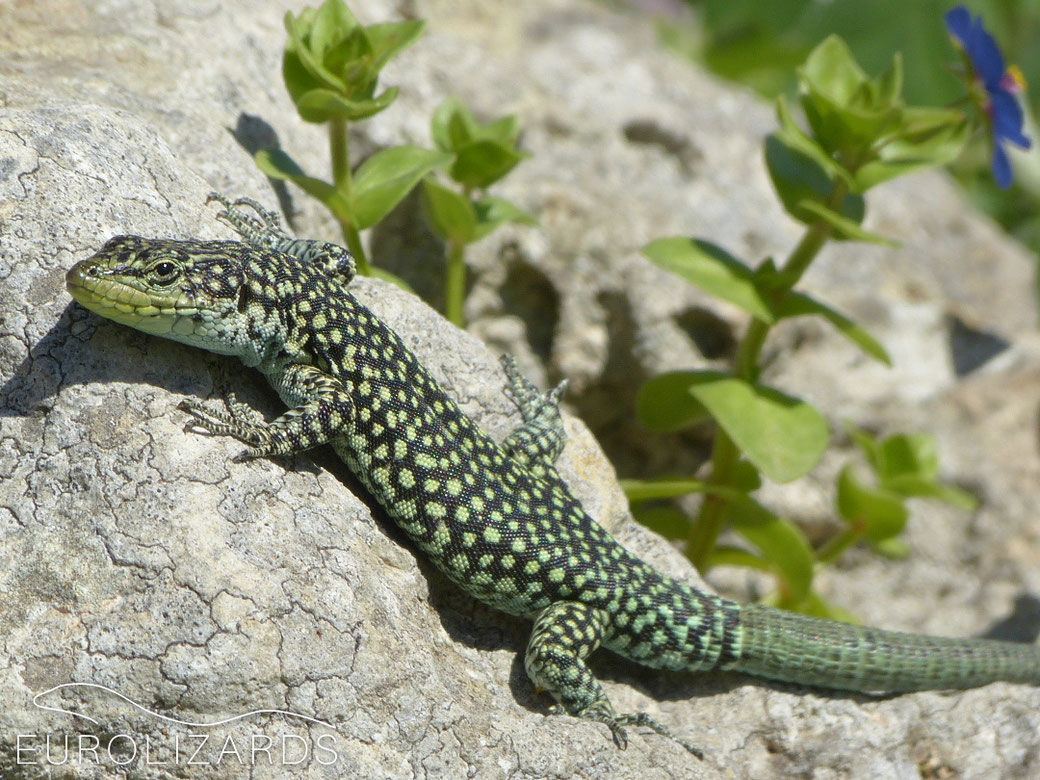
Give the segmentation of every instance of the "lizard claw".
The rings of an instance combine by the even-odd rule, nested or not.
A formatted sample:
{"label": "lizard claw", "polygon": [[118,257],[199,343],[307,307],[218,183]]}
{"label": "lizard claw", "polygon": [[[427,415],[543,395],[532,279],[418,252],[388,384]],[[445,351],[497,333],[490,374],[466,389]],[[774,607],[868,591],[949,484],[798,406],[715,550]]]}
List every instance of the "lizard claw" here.
{"label": "lizard claw", "polygon": [[628,743],[627,732],[621,724],[620,719],[610,720],[606,725],[610,728],[615,745],[622,750],[626,750]]}

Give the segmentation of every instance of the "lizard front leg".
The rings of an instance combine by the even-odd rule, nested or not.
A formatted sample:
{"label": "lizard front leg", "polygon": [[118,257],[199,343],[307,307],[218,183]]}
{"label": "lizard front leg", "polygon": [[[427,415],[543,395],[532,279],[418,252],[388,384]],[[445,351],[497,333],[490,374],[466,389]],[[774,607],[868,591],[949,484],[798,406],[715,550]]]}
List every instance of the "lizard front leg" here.
{"label": "lizard front leg", "polygon": [[226,401],[228,412],[213,411],[187,401],[178,406],[194,418],[186,429],[199,428],[212,435],[229,435],[251,446],[236,460],[296,454],[328,442],[343,432],[353,415],[354,406],[349,394],[338,379],[311,365],[291,364],[277,376],[272,376],[271,381],[282,397],[296,400],[298,405],[290,409],[270,423],[255,420],[251,409],[231,395]]}

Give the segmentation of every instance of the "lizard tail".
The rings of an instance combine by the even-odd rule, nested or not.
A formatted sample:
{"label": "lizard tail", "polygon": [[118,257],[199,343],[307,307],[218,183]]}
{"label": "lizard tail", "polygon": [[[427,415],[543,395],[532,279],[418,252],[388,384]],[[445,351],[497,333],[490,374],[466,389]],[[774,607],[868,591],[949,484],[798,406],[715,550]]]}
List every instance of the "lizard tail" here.
{"label": "lizard tail", "polygon": [[970,688],[998,681],[1040,684],[1040,645],[979,639],[955,639],[881,630],[796,614],[757,605],[748,605],[740,610],[739,651],[726,668],[766,678],[820,687],[866,692],[898,692]]}

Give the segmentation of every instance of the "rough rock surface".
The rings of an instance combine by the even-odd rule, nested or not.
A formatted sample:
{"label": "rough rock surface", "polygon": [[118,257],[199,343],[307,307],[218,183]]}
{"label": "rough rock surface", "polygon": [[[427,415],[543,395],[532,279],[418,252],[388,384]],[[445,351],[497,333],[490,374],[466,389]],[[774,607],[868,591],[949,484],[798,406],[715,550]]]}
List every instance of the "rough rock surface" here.
{"label": "rough rock surface", "polygon": [[[1001,684],[958,694],[926,693],[886,699],[830,695],[733,676],[652,674],[601,653],[595,668],[620,710],[646,709],[706,750],[704,763],[655,735],[633,735],[628,751],[617,751],[600,726],[545,715],[547,702],[526,682],[521,659],[528,626],[475,604],[421,560],[326,451],[284,462],[231,463],[235,442],[184,434],[175,404],[184,395],[216,401],[228,387],[271,416],[278,401],[236,363],[105,323],[71,304],[62,284],[66,269],[114,233],[225,237],[201,201],[212,188],[288,206],[301,234],[335,236],[319,209],[297,193],[271,190],[248,151],[280,142],[312,173],[325,170],[324,134],[297,120],[278,78],[285,2],[190,0],[85,4],[47,0],[29,4],[0,3],[0,739],[0,775],[86,777],[141,777],[239,777],[331,777],[661,777],[807,775],[818,777],[1028,777],[1039,772],[1040,690]],[[535,377],[571,377],[575,403],[624,470],[694,467],[699,440],[651,440],[631,423],[631,398],[642,378],[726,357],[741,319],[642,261],[637,247],[660,234],[698,233],[749,257],[782,252],[798,235],[769,192],[757,146],[773,124],[769,107],[668,57],[640,22],[578,1],[532,0],[524,3],[429,0],[405,8],[430,21],[427,36],[385,72],[403,90],[397,105],[365,126],[354,147],[427,141],[428,113],[447,94],[459,94],[485,115],[519,111],[532,158],[508,178],[503,192],[537,214],[543,229],[506,231],[473,251],[472,330],[495,347],[515,352]],[[912,557],[896,564],[858,555],[822,584],[828,595],[873,624],[951,634],[1030,632],[1037,620],[1026,593],[1040,592],[1036,413],[1040,374],[1028,257],[966,208],[937,174],[886,186],[872,204],[874,228],[903,240],[900,251],[848,246],[829,252],[807,281],[815,292],[864,320],[892,351],[897,367],[882,372],[824,329],[797,323],[786,329],[769,380],[813,399],[834,420],[938,431],[947,474],[983,498],[975,516],[922,507],[909,531]],[[500,438],[516,423],[493,353],[393,287],[361,280],[358,293],[396,328],[480,425]],[[571,418],[562,471],[590,511],[639,554],[692,583],[696,577],[673,550],[630,522],[609,466],[585,427]],[[427,267],[435,273],[405,275],[437,298],[435,248],[407,204],[369,238],[377,261],[397,270]],[[770,498],[802,520],[823,522],[830,514],[826,489],[844,456],[827,459],[809,486],[771,490]],[[330,723],[332,728],[284,715],[252,715],[221,727],[186,726],[155,717],[96,687],[47,692],[69,682],[101,684],[168,718],[209,723],[260,709],[287,710]],[[392,18],[403,9],[377,0],[350,4],[366,22]],[[99,739],[99,751],[75,754],[79,737]],[[95,723],[39,705],[83,713]]]}

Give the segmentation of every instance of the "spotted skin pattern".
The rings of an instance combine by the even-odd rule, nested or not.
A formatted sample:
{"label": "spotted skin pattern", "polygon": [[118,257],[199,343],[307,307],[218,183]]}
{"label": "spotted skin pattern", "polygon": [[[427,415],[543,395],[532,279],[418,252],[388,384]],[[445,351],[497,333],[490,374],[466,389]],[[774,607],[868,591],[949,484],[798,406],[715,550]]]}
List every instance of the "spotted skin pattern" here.
{"label": "spotted skin pattern", "polygon": [[649,667],[670,670],[734,669],[780,680],[841,689],[898,691],[974,686],[997,680],[1040,682],[1040,650],[1032,645],[925,637],[840,624],[732,602],[679,583],[630,554],[583,510],[553,466],[566,441],[557,403],[564,387],[542,396],[506,358],[507,390],[519,408],[523,423],[499,446],[467,418],[396,335],[346,290],[355,268],[349,252],[331,243],[292,239],[280,229],[277,216],[251,200],[231,202],[213,195],[224,207],[217,216],[241,234],[243,241],[174,241],[126,236],[111,239],[96,255],[76,264],[67,275],[67,287],[77,302],[105,317],[143,331],[239,358],[265,375],[290,409],[271,423],[258,421],[249,408],[230,397],[225,412],[183,402],[194,427],[212,434],[231,435],[249,446],[242,458],[293,454],[328,442],[390,516],[441,571],[471,595],[500,610],[535,621],[524,663],[535,686],[551,694],[565,713],[607,724],[619,746],[626,745],[625,725],[644,725],[698,752],[643,713],[618,715],[585,662],[601,646]]}

